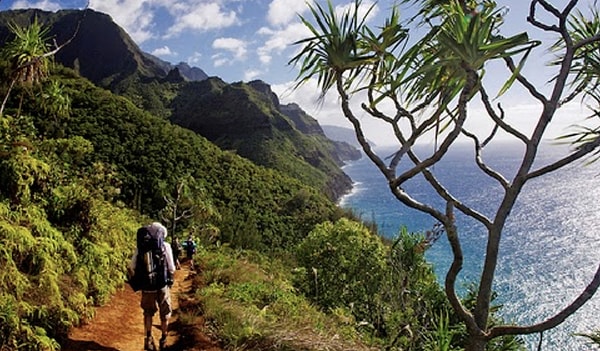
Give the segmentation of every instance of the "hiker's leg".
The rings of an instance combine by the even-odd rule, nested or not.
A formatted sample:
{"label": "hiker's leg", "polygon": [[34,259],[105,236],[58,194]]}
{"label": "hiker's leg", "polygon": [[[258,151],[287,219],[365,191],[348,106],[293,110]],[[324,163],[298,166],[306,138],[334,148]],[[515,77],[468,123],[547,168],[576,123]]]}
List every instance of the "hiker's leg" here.
{"label": "hiker's leg", "polygon": [[161,329],[162,333],[161,337],[164,336],[166,336],[168,332],[168,319],[163,319],[165,320],[161,320]]}
{"label": "hiker's leg", "polygon": [[154,315],[158,309],[156,300],[157,298],[157,292],[142,292],[141,304],[140,305],[143,310],[144,318],[144,328],[146,336],[150,336],[152,329],[152,320]]}
{"label": "hiker's leg", "polygon": [[156,292],[142,292],[141,304],[140,304],[143,310],[144,320],[144,331],[145,335],[144,344],[144,350],[156,350],[155,344],[151,334],[152,334],[152,323],[153,317],[157,310],[156,296],[157,296]]}
{"label": "hiker's leg", "polygon": [[144,326],[145,336],[151,336],[153,316],[149,315],[144,315]]}
{"label": "hiker's leg", "polygon": [[158,292],[157,300],[159,304],[160,311],[161,329],[162,334],[159,342],[161,350],[165,348],[168,331],[168,321],[171,316],[172,311],[172,307],[170,293],[170,287],[166,286]]}
{"label": "hiker's leg", "polygon": [[161,324],[161,330],[163,333],[163,335],[166,335],[168,326],[168,321],[171,316],[172,312],[172,306],[170,290],[169,286],[166,286],[158,292],[157,300],[159,304]]}

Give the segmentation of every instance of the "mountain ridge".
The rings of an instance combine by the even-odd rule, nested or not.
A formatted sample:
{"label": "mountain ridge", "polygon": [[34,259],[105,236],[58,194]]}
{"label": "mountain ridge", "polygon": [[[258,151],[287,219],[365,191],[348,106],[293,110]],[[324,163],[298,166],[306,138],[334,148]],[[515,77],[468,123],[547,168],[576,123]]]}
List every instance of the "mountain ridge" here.
{"label": "mountain ridge", "polygon": [[[9,21],[23,26],[37,18],[40,24],[50,27],[50,35],[59,43],[63,43],[73,37],[73,41],[57,53],[56,61],[74,70],[97,85],[129,98],[136,106],[194,131],[222,148],[234,151],[257,164],[278,170],[317,187],[333,199],[337,199],[352,188],[351,179],[340,170],[345,160],[357,159],[361,155],[347,146],[327,138],[315,119],[309,116],[296,105],[282,106],[268,84],[262,81],[226,83],[217,77],[210,78],[200,69],[183,63],[173,65],[142,51],[133,41],[130,36],[107,15],[93,10],[62,10],[55,13],[31,9],[0,12],[0,43],[9,37],[7,25]],[[196,88],[215,84],[201,94]],[[200,128],[191,128],[200,123]]]}

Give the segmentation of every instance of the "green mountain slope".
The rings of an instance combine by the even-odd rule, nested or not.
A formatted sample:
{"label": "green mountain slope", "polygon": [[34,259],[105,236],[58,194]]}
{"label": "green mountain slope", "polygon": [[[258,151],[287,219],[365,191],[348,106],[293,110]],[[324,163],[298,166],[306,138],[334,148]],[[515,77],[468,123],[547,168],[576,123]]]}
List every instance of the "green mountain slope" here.
{"label": "green mountain slope", "polygon": [[[192,132],[139,109],[127,99],[113,94],[66,70],[61,79],[72,100],[72,115],[59,131],[52,131],[67,138],[82,137],[91,142],[95,151],[85,159],[88,164],[100,161],[114,166],[118,174],[119,194],[116,199],[147,214],[154,215],[165,206],[164,195],[167,189],[172,189],[189,174],[206,189],[222,218],[217,224],[221,232],[221,239],[238,246],[267,250],[277,242],[279,247],[293,245],[308,233],[312,226],[336,215],[336,206],[316,189],[307,185],[280,172],[259,166],[231,152],[222,150],[206,139]],[[44,135],[50,133],[44,129],[46,119],[44,115],[26,108],[36,104],[32,101],[25,101],[24,113],[41,116],[35,121]]]}
{"label": "green mountain slope", "polygon": [[[297,109],[293,118],[285,114],[280,105],[276,96],[265,83],[257,82],[228,84],[217,78],[211,78],[206,80],[187,84],[171,104],[173,112],[171,119],[174,123],[194,131],[212,141],[223,149],[231,150],[260,165],[275,169],[323,190],[331,198],[337,198],[351,187],[351,179],[341,171],[340,167],[343,163],[338,154],[335,143],[325,137],[316,120]],[[311,124],[313,129],[307,128]]]}
{"label": "green mountain slope", "polygon": [[340,168],[343,160],[360,158],[360,154],[347,145],[329,140],[318,125],[317,121],[295,106],[280,106],[278,99],[267,84],[259,82],[228,84],[217,78],[196,82],[189,81],[184,75],[203,78],[202,74],[182,63],[176,67],[141,51],[128,35],[106,15],[93,11],[59,11],[55,13],[36,10],[21,10],[0,12],[0,42],[9,37],[7,23],[12,22],[24,25],[35,18],[51,28],[50,34],[60,43],[66,42],[75,33],[74,40],[57,54],[56,60],[65,66],[72,68],[96,84],[128,98],[138,107],[190,129],[206,137],[222,148],[233,151],[257,164],[278,170],[317,188],[332,199],[336,199],[351,189],[351,181]]}

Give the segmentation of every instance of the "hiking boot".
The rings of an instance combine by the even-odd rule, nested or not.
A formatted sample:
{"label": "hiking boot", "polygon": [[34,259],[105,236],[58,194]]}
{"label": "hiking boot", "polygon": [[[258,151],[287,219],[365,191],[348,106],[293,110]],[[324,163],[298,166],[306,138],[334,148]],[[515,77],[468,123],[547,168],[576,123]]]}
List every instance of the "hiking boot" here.
{"label": "hiking boot", "polygon": [[159,341],[159,346],[161,351],[165,350],[166,346],[166,340],[167,336],[165,335],[163,335]]}
{"label": "hiking boot", "polygon": [[157,351],[156,348],[154,340],[152,336],[149,336],[145,338],[144,349],[146,351]]}

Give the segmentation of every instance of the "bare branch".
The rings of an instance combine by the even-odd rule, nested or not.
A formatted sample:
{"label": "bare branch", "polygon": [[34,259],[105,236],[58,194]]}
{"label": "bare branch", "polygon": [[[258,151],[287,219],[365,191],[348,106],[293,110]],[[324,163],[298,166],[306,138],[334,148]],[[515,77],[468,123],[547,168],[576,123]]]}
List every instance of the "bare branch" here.
{"label": "bare branch", "polygon": [[475,159],[476,163],[481,170],[486,174],[492,178],[497,180],[500,184],[505,190],[509,187],[509,182],[499,173],[495,171],[485,164],[482,157],[481,152],[484,146],[483,144],[480,144],[479,138],[474,134],[467,131],[463,129],[463,134],[473,140],[475,149]]}
{"label": "bare branch", "polygon": [[528,174],[525,178],[530,179],[541,176],[561,168],[587,155],[595,150],[600,147],[600,135],[592,141],[586,143],[578,147],[577,151],[551,164],[536,170]]}
{"label": "bare branch", "polygon": [[[498,116],[492,106],[487,92],[483,86],[479,90],[481,99],[488,114],[492,119],[495,123],[494,129],[498,127],[502,128],[506,132],[514,136],[519,139],[525,143],[529,141],[525,135],[521,133],[509,124],[504,121],[504,112],[499,104],[497,105],[502,115]],[[490,137],[483,143],[482,147],[484,147],[493,136],[495,132],[490,135]],[[545,101],[545,99],[540,93],[540,97]],[[514,64],[513,67],[514,70]]]}
{"label": "bare branch", "polygon": [[391,191],[394,196],[400,201],[407,206],[414,209],[421,211],[430,215],[438,220],[438,221],[443,222],[447,221],[447,219],[443,213],[430,206],[423,203],[413,198],[400,187],[394,187],[390,186]]}
{"label": "bare branch", "polygon": [[[455,126],[453,130],[445,137],[439,148],[427,160],[420,160],[416,154],[409,147],[407,150],[408,154],[415,166],[410,169],[395,179],[390,181],[390,188],[400,188],[403,183],[412,178],[418,174],[422,174],[429,183],[441,197],[467,215],[479,221],[487,227],[491,225],[489,219],[480,213],[463,204],[448,192],[429,170],[430,166],[438,162],[447,152],[450,146],[462,132],[467,115],[466,105],[472,90],[476,85],[478,80],[476,72],[466,66],[465,68],[468,78],[459,98],[458,118],[453,118]],[[442,222],[444,220],[437,218]]]}
{"label": "bare branch", "polygon": [[544,9],[552,14],[557,17],[559,17],[561,16],[561,12],[553,6],[546,1],[544,0],[536,0],[532,2],[535,3],[539,3]]}
{"label": "bare branch", "polygon": [[600,34],[599,34],[594,35],[594,36],[580,40],[580,41],[573,44],[573,48],[576,50],[581,48],[587,45],[600,41]]}
{"label": "bare branch", "polygon": [[[399,151],[395,153],[389,165],[390,170],[393,170],[395,175],[395,171],[400,161],[401,157],[405,154],[408,149],[414,145],[417,139],[421,136],[428,130],[433,127],[436,122],[439,123],[440,117],[444,110],[440,108],[433,113],[431,117],[421,123],[418,127],[411,123],[413,127],[410,138],[406,140],[402,141],[402,147]],[[411,118],[411,122],[412,122],[414,118]]]}
{"label": "bare branch", "polygon": [[500,326],[492,327],[486,337],[489,340],[496,337],[504,335],[522,335],[542,332],[553,328],[559,325],[567,318],[573,314],[587,302],[593,296],[600,286],[600,265],[599,265],[592,280],[580,295],[569,305],[557,314],[543,322],[534,325],[526,326]]}
{"label": "bare branch", "polygon": [[454,119],[455,125],[453,129],[445,137],[437,151],[432,154],[429,158],[422,161],[414,167],[405,172],[392,181],[392,186],[398,186],[422,172],[427,168],[435,164],[445,155],[452,144],[461,133],[465,121],[467,117],[467,111],[466,107],[473,88],[476,86],[478,79],[477,73],[473,70],[465,65],[464,69],[467,75],[467,80],[459,98],[459,117]]}
{"label": "bare branch", "polygon": [[341,72],[337,72],[336,81],[336,87],[341,99],[341,107],[345,116],[353,125],[357,139],[362,148],[365,153],[387,178],[389,178],[389,172],[380,157],[373,151],[362,130],[362,127],[360,122],[353,113],[349,105],[349,97],[344,88],[343,79]]}
{"label": "bare branch", "polygon": [[456,293],[456,280],[458,275],[462,269],[463,261],[464,260],[461,246],[454,220],[453,209],[453,204],[448,201],[446,209],[446,216],[448,220],[443,222],[453,254],[453,260],[445,278],[445,292],[454,310],[465,323],[470,330],[478,330],[481,334],[482,332],[475,322],[473,315],[465,309]]}
{"label": "bare branch", "polygon": [[[553,31],[558,32],[560,31],[558,27],[554,25],[547,25],[542,23],[537,20],[536,19],[536,4],[540,2],[540,0],[535,0],[530,3],[530,7],[529,14],[526,20],[536,27],[546,31]],[[555,16],[560,16],[560,14],[557,9],[555,12]],[[547,3],[544,1],[542,1],[542,6]]]}
{"label": "bare branch", "polygon": [[193,212],[196,210],[196,206],[194,206],[190,208],[183,211],[182,212],[179,216],[175,217],[174,221],[177,222],[178,222],[183,219],[191,218],[193,216]]}
{"label": "bare branch", "polygon": [[[517,81],[521,83],[530,93],[532,96],[544,104],[547,103],[547,98],[536,89],[535,86],[519,73],[516,77]],[[516,71],[516,67],[512,58],[508,57],[503,59],[512,73]]]}

